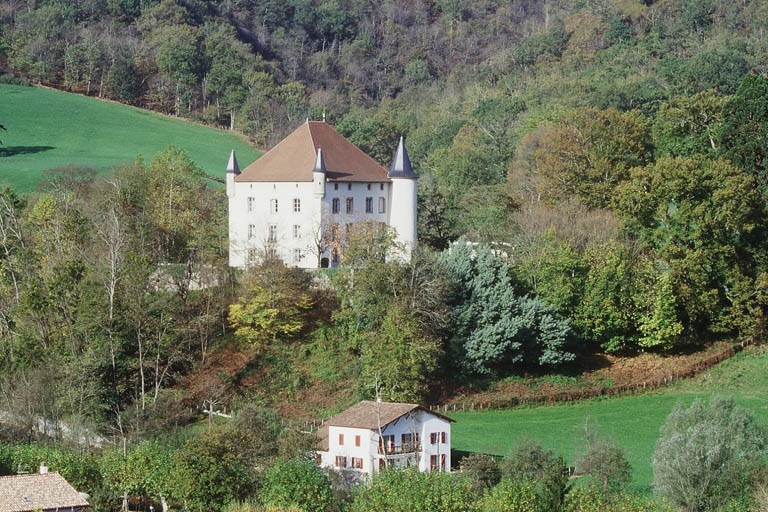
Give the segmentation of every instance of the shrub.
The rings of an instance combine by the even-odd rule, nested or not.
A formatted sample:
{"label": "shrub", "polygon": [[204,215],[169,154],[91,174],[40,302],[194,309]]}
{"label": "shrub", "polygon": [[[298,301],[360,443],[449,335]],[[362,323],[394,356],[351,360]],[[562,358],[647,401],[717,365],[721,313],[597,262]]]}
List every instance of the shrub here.
{"label": "shrub", "polygon": [[483,512],[553,512],[558,509],[550,508],[540,499],[536,483],[526,479],[518,481],[505,480],[485,494],[480,504],[479,510]]}
{"label": "shrub", "polygon": [[601,488],[593,486],[584,486],[573,490],[568,497],[566,510],[568,512],[673,512],[672,507],[651,497],[631,494],[626,494],[611,497],[606,495]]}
{"label": "shrub", "polygon": [[294,459],[285,461],[279,461],[266,470],[263,478],[260,498],[267,506],[293,507],[304,512],[321,512],[329,509],[333,502],[333,495],[329,480],[322,470],[310,461]]}
{"label": "shrub", "polygon": [[410,512],[416,510],[450,512],[463,512],[472,510],[477,497],[473,490],[471,480],[455,475],[443,473],[421,473],[411,468],[387,470],[375,477],[368,487],[363,488],[351,506],[354,512]]}
{"label": "shrub", "polygon": [[767,449],[766,428],[757,422],[751,412],[735,404],[732,399],[712,398],[708,404],[701,400],[695,400],[689,408],[680,403],[676,405],[661,428],[661,435],[657,443],[653,458],[653,487],[658,494],[669,497],[673,502],[688,511],[716,509],[744,491],[749,485],[754,470],[764,464],[762,458]]}
{"label": "shrub", "polygon": [[501,478],[501,470],[495,457],[486,454],[474,453],[461,460],[461,471],[475,482],[475,487],[480,490],[493,487],[497,485]]}
{"label": "shrub", "polygon": [[593,439],[588,441],[587,451],[580,455],[575,464],[577,473],[587,474],[602,485],[602,489],[605,494],[615,493],[623,489],[631,481],[632,470],[624,451],[613,439]]}
{"label": "shrub", "polygon": [[505,458],[502,467],[503,479],[516,482],[529,481],[534,485],[540,504],[547,510],[559,510],[563,506],[565,498],[569,490],[569,479],[567,469],[562,458],[555,455],[552,451],[543,449],[536,441],[524,440],[516,445]]}

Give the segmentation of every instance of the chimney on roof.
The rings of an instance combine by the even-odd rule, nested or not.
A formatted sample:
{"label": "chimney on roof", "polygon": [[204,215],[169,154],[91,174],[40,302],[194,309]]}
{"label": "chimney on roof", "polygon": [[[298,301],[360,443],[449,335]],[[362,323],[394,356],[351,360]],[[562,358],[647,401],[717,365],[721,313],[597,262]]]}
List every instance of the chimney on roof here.
{"label": "chimney on roof", "polygon": [[42,462],[39,470],[40,474],[47,474],[48,472],[48,467],[45,462]]}

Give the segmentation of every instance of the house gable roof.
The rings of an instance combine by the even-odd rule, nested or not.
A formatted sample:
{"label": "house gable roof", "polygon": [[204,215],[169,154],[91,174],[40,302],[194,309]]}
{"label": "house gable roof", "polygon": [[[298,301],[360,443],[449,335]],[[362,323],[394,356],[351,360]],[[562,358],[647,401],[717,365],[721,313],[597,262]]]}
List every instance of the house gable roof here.
{"label": "house gable roof", "polygon": [[307,121],[260,158],[246,168],[234,179],[238,182],[313,182],[312,173],[316,162],[318,149],[322,149],[322,155],[326,170],[326,178],[330,181],[361,182],[389,182],[387,170],[346,139],[331,126],[325,122]]}
{"label": "house gable roof", "polygon": [[51,510],[89,507],[89,504],[57,471],[43,474],[24,474],[0,477],[0,511],[7,512],[31,512],[39,510]]}
{"label": "house gable roof", "polygon": [[378,430],[380,414],[380,426],[383,428],[409,413],[416,411],[423,411],[452,423],[456,421],[437,412],[432,411],[417,404],[388,402],[381,402],[378,406],[376,401],[361,401],[344,411],[330,418],[317,433],[319,440],[319,449],[326,452],[329,448],[328,440],[329,432],[329,427],[342,427]]}

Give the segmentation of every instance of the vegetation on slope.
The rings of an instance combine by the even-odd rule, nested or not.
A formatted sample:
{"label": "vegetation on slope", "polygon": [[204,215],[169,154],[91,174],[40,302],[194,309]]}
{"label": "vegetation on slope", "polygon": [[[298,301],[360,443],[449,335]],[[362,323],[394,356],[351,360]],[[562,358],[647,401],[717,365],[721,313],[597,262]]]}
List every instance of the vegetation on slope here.
{"label": "vegetation on slope", "polygon": [[2,113],[7,130],[0,148],[0,185],[12,185],[18,192],[29,192],[48,179],[46,172],[53,168],[71,166],[92,168],[101,172],[134,162],[139,154],[149,160],[169,146],[181,148],[209,175],[223,178],[229,150],[235,148],[240,164],[246,166],[261,154],[237,136],[117,103],[100,101],[58,91],[18,86],[0,85],[0,101],[3,105]]}

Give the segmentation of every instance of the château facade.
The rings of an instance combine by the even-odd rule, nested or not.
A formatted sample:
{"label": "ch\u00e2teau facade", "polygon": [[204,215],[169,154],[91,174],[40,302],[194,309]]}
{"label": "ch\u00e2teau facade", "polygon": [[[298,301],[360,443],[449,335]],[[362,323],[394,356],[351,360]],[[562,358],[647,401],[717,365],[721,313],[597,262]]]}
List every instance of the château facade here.
{"label": "ch\u00e2teau facade", "polygon": [[338,264],[343,246],[343,236],[354,224],[367,221],[383,223],[395,229],[397,241],[407,259],[416,243],[417,181],[401,137],[389,172],[325,122],[307,121],[260,158],[241,172],[233,150],[226,171],[226,181],[229,215],[229,265],[235,267],[246,267],[257,262],[266,254],[278,257],[288,265],[303,268],[333,267]]}

